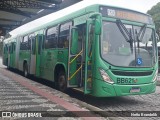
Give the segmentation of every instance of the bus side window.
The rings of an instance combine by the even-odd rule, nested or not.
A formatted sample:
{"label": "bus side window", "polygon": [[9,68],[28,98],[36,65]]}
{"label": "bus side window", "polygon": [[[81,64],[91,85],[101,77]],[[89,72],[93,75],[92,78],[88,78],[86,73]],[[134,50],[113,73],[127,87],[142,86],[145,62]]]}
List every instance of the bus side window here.
{"label": "bus side window", "polygon": [[6,54],[8,50],[8,48],[6,44],[4,47],[4,54]]}
{"label": "bus side window", "polygon": [[3,53],[5,54],[6,53],[5,50],[5,45],[3,48]]}
{"label": "bus side window", "polygon": [[23,49],[26,50],[28,49],[28,36],[29,35],[25,36],[23,41],[24,47]]}
{"label": "bus side window", "polygon": [[38,49],[38,54],[42,53],[41,52],[41,49],[43,48],[41,48],[43,41],[42,42],[43,38],[43,34],[39,34],[41,35],[38,35],[38,42],[39,40]]}
{"label": "bus side window", "polygon": [[14,47],[14,43],[12,43],[11,46],[11,53],[13,53],[15,48]]}
{"label": "bus side window", "polygon": [[25,35],[21,41],[20,46],[20,50],[28,50],[28,34],[26,37]]}
{"label": "bus side window", "polygon": [[9,45],[9,53],[11,53],[11,45]]}
{"label": "bus side window", "polygon": [[36,37],[35,36],[31,38],[32,42],[32,54],[35,55],[36,53]]}
{"label": "bus side window", "polygon": [[14,42],[13,44],[13,51],[17,50],[16,49],[16,46]]}
{"label": "bus side window", "polygon": [[31,39],[29,37],[28,42],[28,50],[31,50]]}
{"label": "bus side window", "polygon": [[69,29],[71,25],[72,27],[72,22],[68,22],[66,23],[61,25],[60,28],[59,38],[58,43],[58,47],[61,48],[68,48],[69,44],[69,31],[70,33]]}
{"label": "bus side window", "polygon": [[[42,50],[46,49],[45,48],[45,39],[46,37],[43,33],[42,40]],[[45,34],[45,31],[44,32]]]}
{"label": "bus side window", "polygon": [[5,53],[8,53],[9,49],[7,44],[6,47]]}
{"label": "bus side window", "polygon": [[20,37],[20,38],[20,50],[22,50],[23,46],[22,48],[23,44],[22,45],[23,41],[22,37]]}
{"label": "bus side window", "polygon": [[10,43],[9,48],[9,53],[12,54],[12,43]]}
{"label": "bus side window", "polygon": [[[33,39],[35,38],[35,34],[33,33],[29,35],[28,40],[28,50],[31,50],[32,50],[32,54],[33,54],[33,42],[34,40]],[[31,43],[32,43],[32,44],[31,45]],[[32,49],[31,49],[31,48],[32,48]]]}
{"label": "bus side window", "polygon": [[57,27],[56,26],[51,28],[50,27],[47,31],[46,29],[46,36],[45,43],[45,47],[46,49],[55,48],[57,47]]}

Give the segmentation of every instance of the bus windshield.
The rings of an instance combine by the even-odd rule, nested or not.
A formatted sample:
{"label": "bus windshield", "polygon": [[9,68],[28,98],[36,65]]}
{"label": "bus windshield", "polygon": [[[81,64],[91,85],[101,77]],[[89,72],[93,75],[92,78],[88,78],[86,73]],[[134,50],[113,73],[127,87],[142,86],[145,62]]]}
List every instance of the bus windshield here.
{"label": "bus windshield", "polygon": [[120,25],[118,23],[114,22],[109,22],[103,21],[103,32],[101,40],[101,55],[104,60],[111,64],[115,66],[134,67],[151,67],[155,64],[156,60],[156,51],[155,34],[153,29],[151,28],[147,28],[146,25],[141,26],[129,25],[126,24]]}

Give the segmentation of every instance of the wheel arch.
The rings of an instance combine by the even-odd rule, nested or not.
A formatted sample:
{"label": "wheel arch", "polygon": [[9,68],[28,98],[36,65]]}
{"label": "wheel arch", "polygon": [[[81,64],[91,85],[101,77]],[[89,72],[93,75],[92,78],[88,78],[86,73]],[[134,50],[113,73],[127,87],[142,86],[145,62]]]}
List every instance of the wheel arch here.
{"label": "wheel arch", "polygon": [[58,73],[61,71],[63,71],[66,75],[67,78],[67,66],[66,68],[65,64],[61,63],[57,63],[54,69],[54,82],[57,82],[58,80]]}

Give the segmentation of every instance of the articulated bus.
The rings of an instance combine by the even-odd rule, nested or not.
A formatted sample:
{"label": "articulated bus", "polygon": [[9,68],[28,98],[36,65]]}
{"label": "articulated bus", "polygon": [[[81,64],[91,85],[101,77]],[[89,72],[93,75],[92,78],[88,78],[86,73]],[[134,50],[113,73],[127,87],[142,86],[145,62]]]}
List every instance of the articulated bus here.
{"label": "articulated bus", "polygon": [[158,69],[158,56],[156,35],[155,30],[155,26],[150,15],[128,9],[98,4],[94,4],[80,9],[62,17],[53,20],[53,21],[43,24],[28,31],[19,33],[15,37],[11,37],[4,40],[3,49],[3,64],[10,68],[17,69],[23,72],[25,77],[31,75],[48,80],[52,81],[60,91],[65,91],[69,88],[80,90],[85,94],[89,94],[96,97],[107,97],[116,96],[135,95],[155,93]]}

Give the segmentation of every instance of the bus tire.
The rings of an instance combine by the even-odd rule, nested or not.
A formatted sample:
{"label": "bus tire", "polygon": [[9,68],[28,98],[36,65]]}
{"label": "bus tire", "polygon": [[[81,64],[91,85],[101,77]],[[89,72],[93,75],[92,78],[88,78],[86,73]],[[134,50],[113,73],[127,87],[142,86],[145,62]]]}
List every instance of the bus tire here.
{"label": "bus tire", "polygon": [[67,85],[66,76],[64,72],[60,72],[58,75],[58,89],[63,92],[66,92],[67,90]]}
{"label": "bus tire", "polygon": [[28,67],[27,63],[24,63],[23,69],[23,73],[24,77],[28,77]]}

